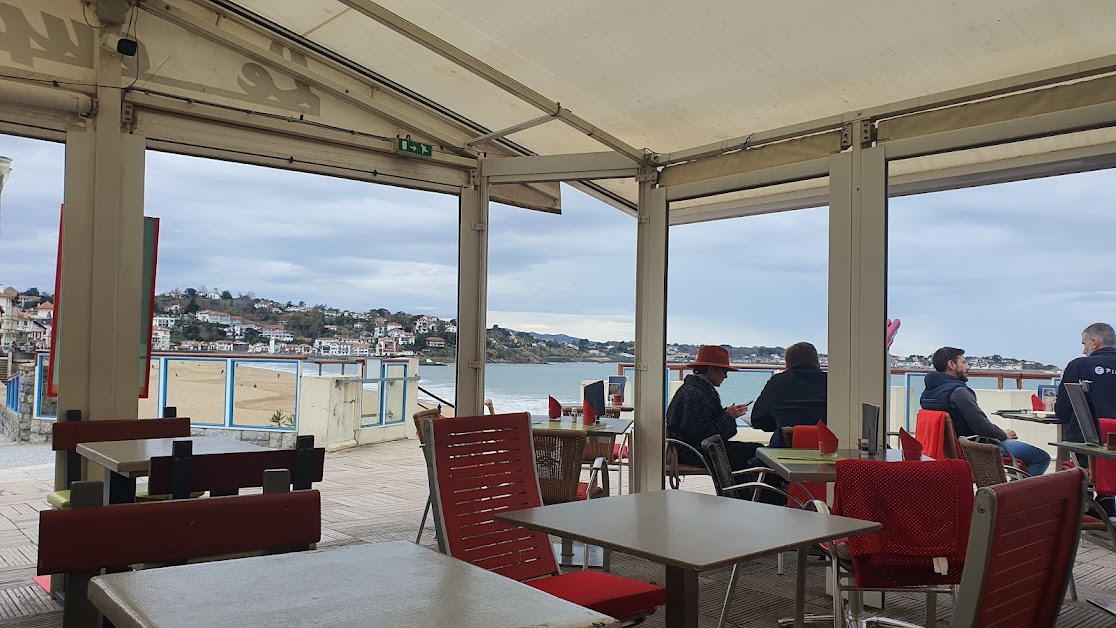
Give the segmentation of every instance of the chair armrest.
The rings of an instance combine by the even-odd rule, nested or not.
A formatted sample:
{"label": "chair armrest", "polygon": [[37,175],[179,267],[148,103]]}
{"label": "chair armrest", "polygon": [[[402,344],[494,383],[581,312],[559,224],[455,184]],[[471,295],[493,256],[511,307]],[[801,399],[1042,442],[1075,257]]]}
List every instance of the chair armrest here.
{"label": "chair armrest", "polygon": [[598,486],[598,481],[602,490],[601,497],[608,496],[610,492],[608,468],[607,460],[603,457],[596,457],[591,466],[589,485],[586,494],[588,499],[593,499],[595,490]]}
{"label": "chair armrest", "polygon": [[769,491],[779,494],[792,501],[800,508],[805,508],[805,503],[790,493],[780,488],[762,482],[752,481],[725,487],[721,490],[726,490],[752,488],[753,492],[752,501],[757,501],[760,494],[764,491]]}

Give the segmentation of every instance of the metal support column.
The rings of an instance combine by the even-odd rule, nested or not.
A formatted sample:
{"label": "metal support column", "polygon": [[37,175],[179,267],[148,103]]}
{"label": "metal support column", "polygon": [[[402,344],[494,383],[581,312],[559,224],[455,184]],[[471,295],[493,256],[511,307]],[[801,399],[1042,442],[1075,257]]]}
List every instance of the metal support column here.
{"label": "metal support column", "polygon": [[[860,141],[853,141],[852,150],[832,156],[830,172],[829,246],[828,423],[842,443],[854,446],[860,434],[862,402],[882,406],[882,416],[887,417],[888,381],[889,371],[885,338],[887,295],[887,165],[883,146],[863,147]],[[853,123],[849,135],[853,138],[862,138],[861,122]]]}
{"label": "metal support column", "polygon": [[[96,66],[98,110],[89,129],[67,132],[62,259],[57,356],[59,360],[59,413],[78,410],[88,420],[137,418],[138,412],[141,285],[143,258],[143,217],[145,138],[124,132],[121,90],[115,86],[122,84],[120,56],[97,49]],[[56,487],[63,488],[64,479],[56,473]]]}
{"label": "metal support column", "polygon": [[669,220],[665,188],[655,188],[653,178],[639,182],[637,244],[635,342],[635,420],[630,488],[633,493],[663,489],[663,449],[666,384],[666,311]]}
{"label": "metal support column", "polygon": [[456,389],[455,412],[457,416],[475,416],[483,413],[486,340],[489,199],[487,177],[479,176],[474,187],[463,190],[460,199],[458,286],[458,335],[456,369]]}

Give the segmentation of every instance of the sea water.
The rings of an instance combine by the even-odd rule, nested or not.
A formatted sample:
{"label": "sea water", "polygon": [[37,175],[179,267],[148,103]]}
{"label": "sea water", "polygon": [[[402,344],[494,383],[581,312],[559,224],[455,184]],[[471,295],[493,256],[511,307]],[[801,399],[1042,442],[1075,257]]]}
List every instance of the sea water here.
{"label": "sea water", "polygon": [[[485,385],[486,397],[492,400],[497,412],[526,412],[546,415],[548,408],[548,396],[552,396],[565,405],[576,404],[580,398],[581,381],[604,379],[618,374],[617,363],[551,363],[547,364],[488,364],[485,368]],[[718,390],[724,405],[754,401],[759,395],[767,381],[777,371],[774,367],[769,371],[747,371],[731,372]],[[455,395],[455,367],[451,364],[446,366],[419,366],[420,386],[434,395],[452,403]],[[969,383],[972,388],[994,389],[998,386],[996,378],[972,378]],[[922,377],[911,377],[911,385],[916,395],[922,395]],[[907,386],[906,375],[891,375],[891,386]],[[1036,390],[1040,381],[1024,380],[1024,389]],[[634,378],[634,371],[629,367],[623,374],[628,377],[630,387]],[[432,402],[431,396],[420,392],[420,400]],[[671,371],[670,377],[677,378],[679,372]],[[1014,386],[1014,381],[1007,381],[1006,386]]]}

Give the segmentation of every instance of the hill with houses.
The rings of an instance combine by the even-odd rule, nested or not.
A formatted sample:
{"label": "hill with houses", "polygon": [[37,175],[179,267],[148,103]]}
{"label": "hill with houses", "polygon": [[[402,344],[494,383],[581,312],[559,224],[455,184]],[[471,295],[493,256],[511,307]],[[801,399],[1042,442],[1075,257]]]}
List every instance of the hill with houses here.
{"label": "hill with houses", "polygon": [[[360,312],[317,304],[285,302],[202,287],[172,290],[156,296],[151,347],[158,352],[287,354],[342,359],[373,357],[419,356],[433,361],[452,362],[456,357],[457,321],[424,314],[413,314],[380,308]],[[564,335],[517,331],[494,326],[488,330],[488,361],[498,363],[539,363],[569,361],[634,362],[634,341],[596,341]],[[54,309],[52,296],[33,288],[22,291],[0,285],[0,351],[12,350],[31,351],[49,349]],[[982,369],[1052,372],[1057,367],[1033,361],[993,355],[969,357],[972,367]],[[783,362],[784,346],[727,347],[734,364],[777,365]],[[687,363],[697,354],[697,344],[669,344],[666,351],[669,363]],[[892,367],[925,370],[932,368],[929,356],[911,355],[892,357]]]}

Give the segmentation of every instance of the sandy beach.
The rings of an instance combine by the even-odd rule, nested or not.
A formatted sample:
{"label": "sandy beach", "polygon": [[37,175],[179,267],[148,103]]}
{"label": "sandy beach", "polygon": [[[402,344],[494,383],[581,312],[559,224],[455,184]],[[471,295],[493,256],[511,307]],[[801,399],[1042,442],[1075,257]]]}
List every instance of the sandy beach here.
{"label": "sandy beach", "polygon": [[[190,417],[195,424],[224,424],[226,404],[226,361],[172,360],[168,364],[166,405],[177,407],[178,416]],[[275,426],[268,419],[280,411],[287,418],[295,413],[295,373],[256,367],[241,361],[234,366],[233,407],[233,426]],[[143,417],[154,417],[157,413],[157,389],[159,373],[156,366],[151,367],[151,395],[146,399],[139,399],[139,414]],[[376,390],[364,390],[364,413],[378,412],[379,394]]]}

